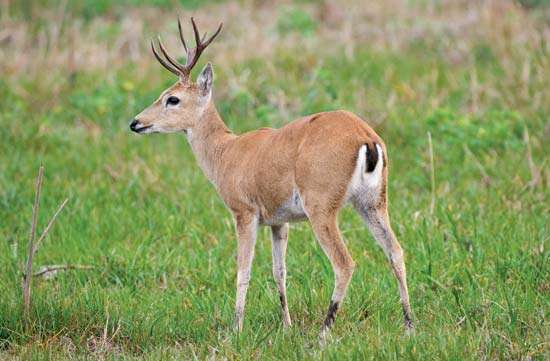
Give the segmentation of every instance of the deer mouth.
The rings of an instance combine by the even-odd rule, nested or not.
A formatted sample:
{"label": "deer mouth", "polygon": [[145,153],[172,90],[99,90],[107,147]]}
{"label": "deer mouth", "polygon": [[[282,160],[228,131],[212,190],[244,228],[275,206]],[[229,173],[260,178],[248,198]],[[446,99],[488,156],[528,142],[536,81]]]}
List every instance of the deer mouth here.
{"label": "deer mouth", "polygon": [[147,126],[146,126],[139,128],[134,129],[134,132],[138,133],[142,133],[147,130],[151,128],[153,126],[151,125]]}

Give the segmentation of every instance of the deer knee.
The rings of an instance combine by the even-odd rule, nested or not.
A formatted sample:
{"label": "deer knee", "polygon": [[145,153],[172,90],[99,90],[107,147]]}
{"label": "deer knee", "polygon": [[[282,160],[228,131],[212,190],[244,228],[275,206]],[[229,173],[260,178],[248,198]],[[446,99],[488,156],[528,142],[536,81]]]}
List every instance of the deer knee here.
{"label": "deer knee", "polygon": [[404,253],[402,248],[399,244],[399,243],[395,242],[391,247],[389,256],[391,264],[401,265],[404,261]]}
{"label": "deer knee", "polygon": [[273,276],[276,281],[282,280],[284,279],[286,275],[286,271],[284,267],[276,266],[274,264],[272,271]]}
{"label": "deer knee", "polygon": [[335,269],[336,277],[338,281],[348,282],[351,278],[353,274],[356,265],[354,261],[350,257],[346,262]]}

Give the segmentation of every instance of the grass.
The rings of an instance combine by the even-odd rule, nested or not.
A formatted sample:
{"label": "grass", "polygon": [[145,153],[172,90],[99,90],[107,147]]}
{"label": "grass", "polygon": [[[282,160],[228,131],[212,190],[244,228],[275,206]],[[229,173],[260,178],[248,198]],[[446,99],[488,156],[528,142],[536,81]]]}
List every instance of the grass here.
{"label": "grass", "polygon": [[[336,51],[324,51],[322,44],[335,34],[320,22],[315,26],[316,3],[298,2],[270,12],[277,14],[265,31],[272,53],[245,53],[237,62],[222,37],[204,57],[214,61],[217,106],[228,125],[237,133],[264,126],[279,126],[303,114],[342,107],[362,114],[385,140],[390,153],[390,212],[396,232],[406,253],[411,301],[418,329],[413,336],[404,336],[397,287],[384,256],[357,215],[345,208],[340,217],[341,228],[358,266],[333,331],[333,340],[323,349],[318,348],[318,333],[333,286],[331,268],[306,223],[292,225],[287,259],[289,306],[294,325],[287,333],[281,327],[277,290],[272,279],[268,229],[261,229],[242,334],[232,333],[236,243],[229,213],[198,168],[183,136],[176,135],[137,137],[128,131],[128,121],[174,80],[144,49],[133,61],[122,57],[110,68],[76,65],[70,77],[61,65],[37,73],[32,61],[25,70],[1,64],[7,75],[0,80],[0,265],[0,358],[29,359],[97,358],[116,359],[378,359],[445,360],[549,359],[549,215],[548,131],[547,44],[535,41],[514,42],[514,34],[538,37],[541,15],[511,6],[503,17],[494,8],[489,28],[481,19],[474,34],[431,33],[419,38],[406,38],[407,29],[394,34],[398,48],[373,34],[372,43],[359,37],[350,54],[347,44],[335,44]],[[32,207],[35,176],[41,163],[45,166],[38,234],[65,196],[71,199],[34,258],[36,266],[69,263],[95,266],[93,270],[75,270],[61,273],[51,280],[34,280],[30,323],[23,322],[21,280]],[[435,208],[430,214],[432,192],[428,132],[432,135],[435,178]],[[421,24],[431,21],[421,5],[409,5]],[[209,5],[204,13],[222,14],[231,5]],[[237,24],[229,22],[226,42],[236,42]],[[264,7],[246,3],[244,14],[262,14]],[[296,35],[305,31],[309,42],[297,52]],[[14,44],[14,56],[23,56],[26,45]],[[97,44],[115,41],[105,34],[97,34]],[[450,50],[460,43],[464,52],[453,57]],[[256,23],[243,37],[258,32]],[[532,182],[537,171],[543,175],[538,182]],[[453,15],[440,9],[441,18]],[[530,155],[524,132],[529,133]]]}

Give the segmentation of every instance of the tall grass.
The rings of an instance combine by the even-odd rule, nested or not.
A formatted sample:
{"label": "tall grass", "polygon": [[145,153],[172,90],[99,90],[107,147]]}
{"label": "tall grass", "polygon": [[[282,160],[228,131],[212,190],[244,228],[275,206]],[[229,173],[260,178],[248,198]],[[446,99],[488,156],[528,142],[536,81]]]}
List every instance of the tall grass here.
{"label": "tall grass", "polygon": [[[548,24],[541,20],[540,9],[527,10],[512,2],[411,2],[391,0],[392,13],[380,2],[347,1],[345,7],[332,2],[287,2],[279,6],[257,1],[207,5],[192,12],[207,29],[222,20],[227,24],[221,38],[209,48],[203,61],[212,60],[216,74],[214,89],[217,106],[228,125],[237,133],[264,126],[281,126],[300,115],[342,107],[362,115],[388,143],[390,164],[390,211],[398,238],[405,249],[413,311],[419,327],[412,337],[404,336],[397,289],[386,260],[359,218],[348,208],[341,213],[340,226],[358,266],[333,331],[333,340],[321,350],[317,335],[332,289],[332,270],[306,223],[291,226],[288,256],[289,308],[295,325],[287,332],[282,329],[276,288],[271,276],[270,245],[267,228],[260,232],[243,333],[231,332],[234,299],[236,241],[228,212],[196,165],[185,139],[178,135],[139,137],[128,133],[128,120],[175,80],[156,63],[146,48],[149,37],[160,31],[172,50],[177,48],[173,8],[127,8],[113,19],[120,8],[99,12],[84,22],[85,13],[39,3],[31,20],[13,14],[2,18],[0,100],[0,293],[0,359],[86,358],[129,359],[460,359],[547,359],[549,326],[548,175]],[[83,264],[95,269],[66,271],[51,280],[35,279],[30,324],[22,321],[21,276],[32,206],[34,177],[41,162],[46,168],[44,183],[48,191],[41,204],[40,229],[66,196],[72,201],[36,255],[37,264]],[[428,140],[428,131],[432,135],[433,181]],[[541,175],[536,183],[529,157]],[[431,214],[432,188],[436,203]]]}

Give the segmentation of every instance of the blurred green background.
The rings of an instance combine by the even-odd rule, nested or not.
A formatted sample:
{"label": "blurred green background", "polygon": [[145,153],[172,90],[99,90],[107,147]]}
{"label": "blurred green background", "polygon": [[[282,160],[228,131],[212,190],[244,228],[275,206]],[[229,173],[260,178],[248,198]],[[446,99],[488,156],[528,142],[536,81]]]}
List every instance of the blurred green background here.
{"label": "blurred green background", "polygon": [[[498,1],[402,0],[376,1],[213,1],[139,0],[13,1],[0,1],[0,264],[0,359],[52,359],[79,358],[116,359],[449,359],[453,360],[548,359],[550,286],[548,241],[549,195],[549,55],[550,13],[546,0]],[[210,60],[215,70],[214,94],[218,109],[229,127],[238,133],[265,126],[279,127],[304,114],[343,108],[357,113],[376,129],[388,146],[390,165],[390,211],[394,227],[406,254],[411,301],[418,329],[413,336],[404,336],[397,287],[384,256],[355,212],[345,209],[340,216],[341,229],[358,266],[334,328],[332,341],[320,349],[317,336],[332,289],[332,270],[306,223],[292,225],[287,259],[290,313],[295,325],[287,332],[281,328],[277,290],[272,279],[269,230],[260,231],[243,333],[232,333],[236,245],[231,217],[196,164],[183,135],[136,136],[128,131],[129,120],[176,80],[156,62],[149,50],[149,41],[159,33],[173,54],[184,54],[177,38],[177,15],[185,22],[194,15],[201,29],[212,31],[223,20],[223,33],[206,51],[197,69]],[[21,282],[31,218],[35,176],[41,163],[46,167],[38,229],[40,233],[63,198],[70,201],[36,255],[35,268],[58,264],[81,264],[94,269],[60,272],[50,279],[34,278],[30,320],[23,320]],[[434,166],[430,164],[428,134],[432,137]]]}

